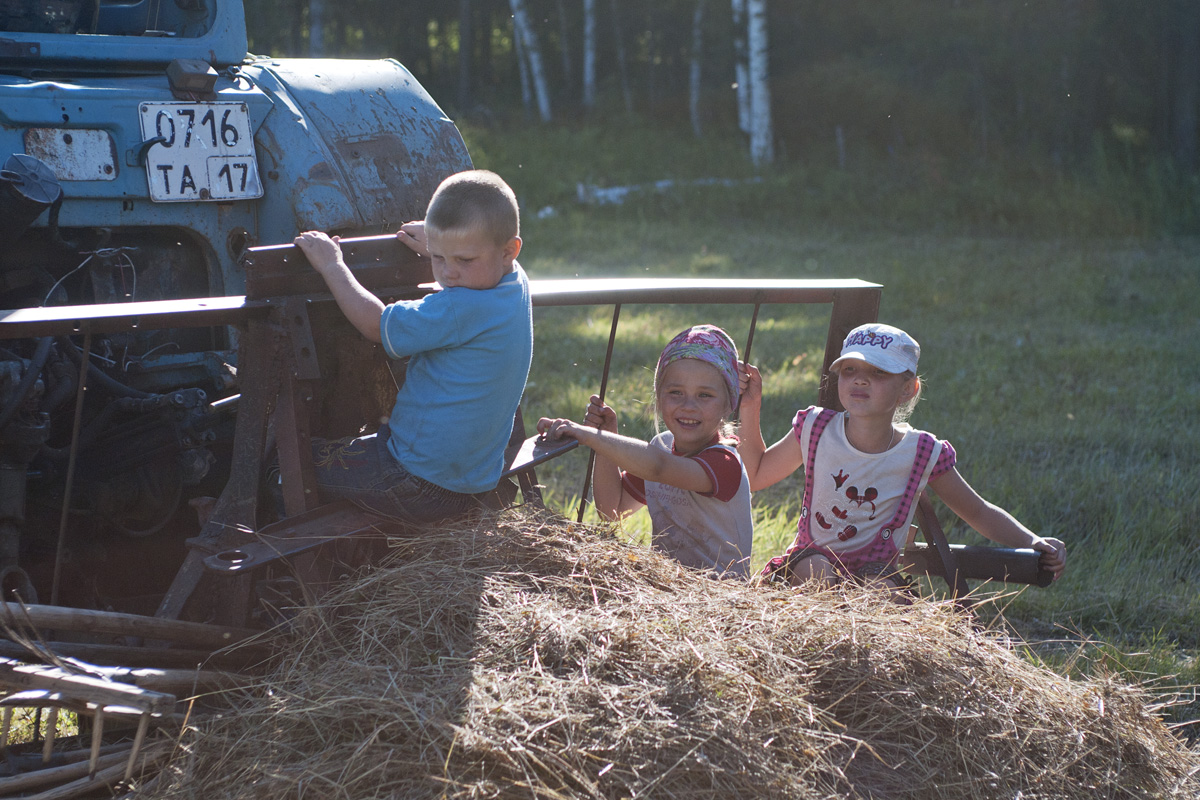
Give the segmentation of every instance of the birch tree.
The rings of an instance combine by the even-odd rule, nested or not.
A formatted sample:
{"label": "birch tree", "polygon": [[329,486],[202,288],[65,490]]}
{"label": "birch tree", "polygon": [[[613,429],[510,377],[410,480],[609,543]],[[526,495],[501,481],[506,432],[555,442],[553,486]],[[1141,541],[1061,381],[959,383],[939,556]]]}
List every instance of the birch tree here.
{"label": "birch tree", "polygon": [[633,114],[633,105],[632,92],[630,87],[626,54],[620,21],[621,17],[617,4],[618,0],[610,0],[611,12],[619,77],[626,113]]}
{"label": "birch tree", "polygon": [[514,38],[520,42],[521,48],[528,65],[530,78],[536,98],[540,117],[543,122],[549,122],[551,118],[550,97],[540,48],[529,21],[524,0],[509,0],[513,16]]}
{"label": "birch tree", "polygon": [[571,53],[572,45],[572,39],[569,28],[568,17],[563,0],[555,0],[559,23],[559,48],[562,67],[562,84],[571,87],[573,70]]}
{"label": "birch tree", "polygon": [[732,0],[732,25],[733,35],[735,92],[737,104],[739,129],[746,134],[750,134],[750,77],[747,39],[746,0]]}
{"label": "birch tree", "polygon": [[705,0],[697,0],[692,21],[692,41],[689,70],[689,110],[693,132],[696,138],[701,138],[702,134],[700,115],[701,84],[702,72],[703,20],[705,5]]}
{"label": "birch tree", "polygon": [[309,57],[319,57],[325,55],[324,32],[324,0],[308,0],[309,44],[308,51]]}
{"label": "birch tree", "polygon": [[517,61],[519,78],[523,107],[528,115],[533,103],[528,64],[524,51],[523,38],[518,27],[514,25],[513,37],[514,53]]}
{"label": "birch tree", "polygon": [[459,109],[467,109],[471,105],[472,85],[472,78],[474,70],[474,38],[473,11],[470,0],[459,0],[459,37],[457,90]]}
{"label": "birch tree", "polygon": [[1180,3],[1178,24],[1179,50],[1176,69],[1178,75],[1174,98],[1172,136],[1172,152],[1177,163],[1184,173],[1190,175],[1196,171],[1198,156],[1197,149],[1198,91],[1197,87],[1200,82],[1200,9],[1192,2]]}
{"label": "birch tree", "polygon": [[583,49],[582,102],[585,109],[590,111],[595,107],[596,87],[596,21],[595,0],[583,0]]}
{"label": "birch tree", "polygon": [[774,162],[773,135],[770,103],[766,0],[747,0],[749,65],[751,90],[750,117],[750,153],[753,164],[760,167]]}

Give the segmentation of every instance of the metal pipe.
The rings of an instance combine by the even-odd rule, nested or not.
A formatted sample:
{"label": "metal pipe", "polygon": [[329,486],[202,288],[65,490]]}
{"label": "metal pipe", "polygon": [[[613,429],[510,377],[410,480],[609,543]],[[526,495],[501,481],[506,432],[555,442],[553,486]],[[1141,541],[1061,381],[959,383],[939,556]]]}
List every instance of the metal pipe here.
{"label": "metal pipe", "polygon": [[[754,337],[758,317],[761,306],[761,302],[756,302],[754,308],[751,321],[746,345],[741,355],[741,361],[743,365],[748,364]],[[741,397],[739,396],[738,404],[739,408],[734,410],[733,417],[736,420],[740,414],[740,407]]]}
{"label": "metal pipe", "polygon": [[[598,397],[603,404],[605,398],[615,340],[621,308],[621,303],[615,305],[607,347]],[[588,498],[595,462],[595,451],[589,449],[589,454],[577,517],[577,522],[582,522]]]}
{"label": "metal pipe", "polygon": [[84,332],[84,340],[73,422],[72,435],[62,509],[55,558],[51,596],[51,605],[58,605],[60,583],[65,543],[80,435],[82,413],[92,342],[91,330]]}

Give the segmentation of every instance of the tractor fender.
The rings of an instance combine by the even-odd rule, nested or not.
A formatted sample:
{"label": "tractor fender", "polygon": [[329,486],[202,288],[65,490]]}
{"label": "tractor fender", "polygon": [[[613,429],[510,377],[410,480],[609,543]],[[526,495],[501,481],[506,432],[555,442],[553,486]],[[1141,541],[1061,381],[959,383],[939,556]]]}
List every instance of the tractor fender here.
{"label": "tractor fender", "polygon": [[256,145],[265,192],[259,206],[259,240],[264,243],[289,242],[299,231],[317,229],[346,234],[377,234],[395,230],[404,222],[422,218],[430,195],[444,177],[472,166],[459,130],[409,72],[395,60],[296,59],[256,59],[242,66],[239,73],[271,98],[273,106],[256,133]]}

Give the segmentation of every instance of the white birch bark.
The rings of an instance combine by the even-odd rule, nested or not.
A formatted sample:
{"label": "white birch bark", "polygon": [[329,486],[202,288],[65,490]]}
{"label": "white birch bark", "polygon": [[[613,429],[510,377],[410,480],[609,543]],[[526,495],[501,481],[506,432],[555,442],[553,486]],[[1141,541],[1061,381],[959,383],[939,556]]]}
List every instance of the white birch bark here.
{"label": "white birch bark", "polygon": [[319,57],[325,55],[324,34],[324,0],[308,0],[309,42],[308,53],[310,57]]}
{"label": "white birch bark", "polygon": [[571,51],[572,40],[570,34],[564,0],[555,0],[556,9],[558,14],[560,38],[559,47],[562,66],[562,82],[567,86],[571,85],[573,71]]}
{"label": "white birch bark", "polygon": [[732,0],[732,21],[735,75],[734,75],[739,127],[743,133],[750,134],[750,74],[748,62],[746,0]]}
{"label": "white birch bark", "polygon": [[700,115],[701,83],[702,74],[703,20],[705,0],[697,0],[693,16],[692,35],[692,44],[690,58],[689,81],[689,110],[693,133],[696,138],[702,138],[702,129]]}
{"label": "white birch bark", "polygon": [[610,0],[611,16],[613,23],[613,27],[619,76],[626,114],[633,114],[633,102],[632,93],[629,82],[626,53],[620,21],[621,17],[617,4],[617,0]]}
{"label": "white birch bark", "polygon": [[514,50],[517,61],[523,107],[527,115],[531,112],[533,103],[528,66],[524,51],[525,49],[522,35],[519,28],[514,24],[513,38]]}
{"label": "white birch bark", "polygon": [[747,0],[749,57],[751,85],[750,144],[751,159],[755,166],[762,166],[773,163],[774,157],[772,121],[770,103],[766,0]]}
{"label": "white birch bark", "polygon": [[582,102],[585,109],[590,110],[594,108],[596,92],[596,21],[595,0],[583,0],[583,12],[584,20],[583,41]]}
{"label": "white birch bark", "polygon": [[536,97],[540,117],[543,122],[549,122],[551,118],[550,98],[540,48],[529,22],[524,0],[510,0],[510,7],[513,13],[514,36],[520,39]]}
{"label": "white birch bark", "polygon": [[457,85],[457,97],[459,108],[465,110],[471,106],[471,98],[472,80],[474,68],[474,41],[473,20],[471,0],[459,0],[459,41]]}

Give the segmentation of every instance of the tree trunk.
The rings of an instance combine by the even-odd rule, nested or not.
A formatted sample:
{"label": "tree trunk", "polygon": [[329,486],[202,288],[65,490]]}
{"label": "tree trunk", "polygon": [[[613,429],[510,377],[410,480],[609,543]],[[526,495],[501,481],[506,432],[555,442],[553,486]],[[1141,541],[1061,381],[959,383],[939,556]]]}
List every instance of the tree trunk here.
{"label": "tree trunk", "polygon": [[514,24],[513,38],[515,55],[517,60],[523,107],[527,115],[532,111],[533,99],[528,66],[524,51],[525,47],[520,28]]}
{"label": "tree trunk", "polygon": [[702,138],[702,129],[700,115],[701,83],[702,74],[703,20],[705,0],[697,0],[692,22],[692,43],[689,74],[689,110],[693,132],[696,138]]}
{"label": "tree trunk", "polygon": [[[563,0],[555,0],[558,14],[560,31],[560,41],[559,46],[562,69],[561,81],[564,88],[573,86],[572,76],[573,72],[573,60],[571,56],[571,40],[567,14]],[[563,92],[573,100],[574,96],[573,91],[568,88]]]}
{"label": "tree trunk", "polygon": [[583,65],[582,88],[582,104],[587,111],[591,111],[595,107],[596,85],[596,23],[595,0],[583,0],[584,25],[583,36]]}
{"label": "tree trunk", "polygon": [[1190,175],[1196,171],[1197,161],[1198,84],[1200,80],[1200,9],[1193,0],[1185,0],[1180,3],[1178,62],[1174,84],[1175,90],[1172,133],[1173,155],[1177,164],[1182,172]]}
{"label": "tree trunk", "polygon": [[474,40],[473,17],[471,0],[459,0],[459,37],[457,99],[460,113],[464,111],[470,107],[472,98],[472,80],[474,69]]}
{"label": "tree trunk", "polygon": [[320,57],[325,55],[324,28],[324,0],[308,0],[309,45],[307,54],[311,57]]}
{"label": "tree trunk", "polygon": [[773,137],[769,85],[769,56],[767,36],[767,17],[766,0],[747,0],[749,57],[751,84],[751,114],[750,153],[752,162],[759,167],[774,163]]}
{"label": "tree trunk", "polygon": [[738,122],[740,130],[749,135],[751,110],[750,97],[750,76],[747,37],[746,0],[732,0],[732,22],[735,76],[735,89],[738,112]]}
{"label": "tree trunk", "polygon": [[612,17],[619,77],[626,113],[633,114],[633,101],[629,81],[627,61],[620,21],[621,19],[616,0],[610,0],[611,13]]}
{"label": "tree trunk", "polygon": [[513,15],[514,38],[520,41],[528,65],[530,77],[536,96],[540,119],[544,122],[549,122],[551,118],[550,98],[540,48],[529,22],[524,0],[509,0]]}

